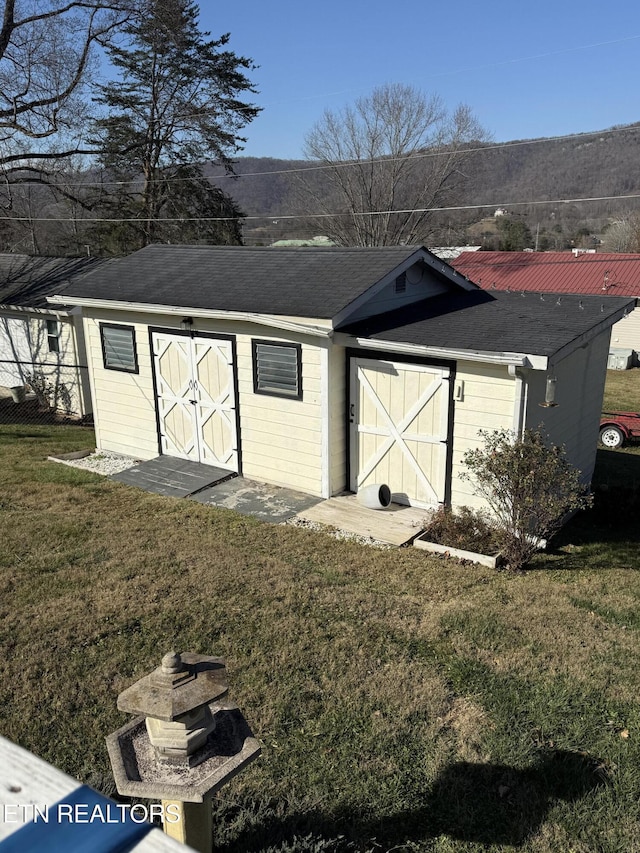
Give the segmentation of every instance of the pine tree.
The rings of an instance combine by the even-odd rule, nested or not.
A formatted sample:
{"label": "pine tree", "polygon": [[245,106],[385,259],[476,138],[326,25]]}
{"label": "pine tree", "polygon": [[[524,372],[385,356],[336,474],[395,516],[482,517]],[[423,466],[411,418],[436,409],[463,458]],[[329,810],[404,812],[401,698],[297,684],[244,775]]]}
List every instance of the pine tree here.
{"label": "pine tree", "polygon": [[96,141],[101,149],[100,161],[107,175],[102,207],[103,217],[129,221],[103,224],[102,235],[112,242],[112,250],[126,251],[160,240],[175,242],[240,243],[239,210],[230,197],[204,177],[203,167],[207,161],[222,163],[232,173],[232,159],[246,141],[240,132],[258,114],[258,108],[239,99],[244,93],[255,92],[245,72],[254,68],[252,61],[228,49],[229,33],[213,41],[198,29],[198,6],[190,0],[147,0],[143,14],[133,20],[125,31],[126,43],[110,47],[109,56],[119,78],[99,88],[98,100],[109,114],[96,123]]}

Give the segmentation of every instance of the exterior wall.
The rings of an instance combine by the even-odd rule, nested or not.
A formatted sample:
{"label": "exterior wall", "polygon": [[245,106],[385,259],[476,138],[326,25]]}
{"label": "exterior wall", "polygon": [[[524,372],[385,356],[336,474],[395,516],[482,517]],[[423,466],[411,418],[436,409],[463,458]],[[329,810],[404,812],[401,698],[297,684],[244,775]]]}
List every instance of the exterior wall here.
{"label": "exterior wall", "polygon": [[509,376],[507,366],[458,361],[454,387],[461,388],[460,399],[454,401],[453,454],[451,497],[451,507],[468,506],[478,508],[482,506],[481,500],[473,495],[470,483],[459,477],[466,470],[462,460],[466,451],[483,445],[478,430],[511,429],[513,425],[515,398],[515,379]]}
{"label": "exterior wall", "polygon": [[[532,430],[542,426],[553,443],[566,446],[568,460],[581,471],[583,482],[590,483],[595,463],[610,333],[606,330],[587,346],[573,353],[555,366],[549,374],[557,376],[556,407],[544,408],[538,404],[545,399],[547,372],[526,370],[524,391],[526,402],[524,426]],[[462,400],[454,402],[453,469],[451,503],[454,508],[464,505],[480,508],[483,503],[472,494],[471,484],[461,479],[460,475],[464,470],[462,459],[465,451],[483,445],[478,433],[480,429],[513,428],[516,405],[516,380],[508,375],[507,367],[458,362],[456,384],[463,383]]]}
{"label": "exterior wall", "polygon": [[[27,375],[31,373],[41,374],[51,387],[51,395],[57,408],[70,414],[85,415],[91,412],[91,403],[86,382],[87,377],[86,360],[79,354],[73,318],[31,313],[6,312],[0,318],[0,386],[8,387],[27,384]],[[60,334],[58,338],[59,353],[50,352],[47,331],[47,320],[55,320],[59,323]]]}
{"label": "exterior wall", "polygon": [[[322,349],[329,344],[326,340],[274,330],[262,325],[238,322],[195,319],[195,332],[235,336],[237,352],[237,403],[240,419],[241,469],[244,476],[322,496],[323,423],[322,418]],[[85,337],[91,368],[91,379],[98,448],[149,460],[159,454],[149,326],[179,330],[179,317],[112,311],[99,311],[85,318]],[[302,401],[253,392],[252,338],[302,344]],[[99,322],[121,323],[135,328],[139,374],[132,374],[103,368]]]}
{"label": "exterior wall", "polygon": [[[149,315],[137,315],[118,312],[102,312],[94,316],[84,318],[84,333],[93,401],[97,449],[116,452],[142,459],[150,459],[158,455],[158,444],[151,360],[148,332]],[[121,323],[134,326],[139,370],[137,374],[104,369],[99,322]],[[171,325],[176,328],[175,319]]]}
{"label": "exterior wall", "polygon": [[7,387],[19,386],[25,383],[24,374],[30,370],[33,360],[29,338],[29,323],[26,317],[9,316],[5,315],[0,317],[0,386]]}
{"label": "exterior wall", "polygon": [[347,399],[348,391],[346,373],[346,353],[343,347],[333,346],[329,352],[329,418],[330,440],[330,494],[335,495],[347,489]]}
{"label": "exterior wall", "polygon": [[637,308],[626,317],[616,323],[613,327],[611,333],[611,341],[610,346],[614,349],[630,349],[635,350],[634,363],[638,364],[640,352],[640,308]]}
{"label": "exterior wall", "polygon": [[[237,336],[238,382],[242,451],[242,470],[245,477],[288,487],[322,496],[322,448],[323,444],[321,346],[310,344],[308,339],[285,332],[279,335],[264,327],[256,327],[253,333],[247,329]],[[264,340],[284,341],[302,344],[302,401],[253,393],[252,337]]]}
{"label": "exterior wall", "polygon": [[544,401],[547,373],[531,370],[528,380],[528,404],[525,424],[527,428],[534,429],[542,425],[553,443],[566,448],[568,461],[582,472],[582,479],[586,484],[591,481],[595,462],[609,346],[609,329],[584,348],[576,351],[555,366],[552,373],[557,377],[556,396],[557,406],[552,408],[539,407],[539,402]]}
{"label": "exterior wall", "polygon": [[84,333],[84,326],[81,311],[72,312],[72,319],[74,330],[75,356],[76,365],[77,389],[80,401],[81,401],[79,411],[82,415],[91,415],[93,411],[93,402],[91,393],[87,355]]}

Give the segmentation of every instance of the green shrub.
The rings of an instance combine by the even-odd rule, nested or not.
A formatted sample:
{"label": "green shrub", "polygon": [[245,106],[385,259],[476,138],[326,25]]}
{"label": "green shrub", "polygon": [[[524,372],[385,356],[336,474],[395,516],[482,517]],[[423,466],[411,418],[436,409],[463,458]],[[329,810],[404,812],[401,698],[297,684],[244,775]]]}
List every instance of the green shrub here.
{"label": "green shrub", "polygon": [[526,430],[521,437],[516,437],[511,430],[502,429],[491,432],[479,431],[485,446],[466,452],[462,460],[469,470],[460,476],[473,484],[474,493],[484,499],[497,529],[501,551],[508,568],[514,571],[523,570],[539,548],[540,540],[548,540],[558,531],[569,515],[592,504],[591,496],[580,482],[580,472],[567,461],[564,449],[551,444],[541,431]]}

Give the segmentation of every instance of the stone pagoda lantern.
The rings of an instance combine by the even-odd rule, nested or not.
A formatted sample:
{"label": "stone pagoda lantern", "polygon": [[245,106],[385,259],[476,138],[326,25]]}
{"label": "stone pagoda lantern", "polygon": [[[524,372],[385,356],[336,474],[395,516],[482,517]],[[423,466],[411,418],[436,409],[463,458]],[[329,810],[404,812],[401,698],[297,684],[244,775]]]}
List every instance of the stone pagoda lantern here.
{"label": "stone pagoda lantern", "polygon": [[120,710],[138,715],[134,720],[106,738],[118,793],[128,796],[162,800],[163,829],[167,834],[204,853],[212,850],[212,811],[211,796],[260,754],[260,747],[238,707],[226,700],[228,687],[223,659],[187,653],[170,652],[163,657],[162,665],[118,695],[117,705]]}

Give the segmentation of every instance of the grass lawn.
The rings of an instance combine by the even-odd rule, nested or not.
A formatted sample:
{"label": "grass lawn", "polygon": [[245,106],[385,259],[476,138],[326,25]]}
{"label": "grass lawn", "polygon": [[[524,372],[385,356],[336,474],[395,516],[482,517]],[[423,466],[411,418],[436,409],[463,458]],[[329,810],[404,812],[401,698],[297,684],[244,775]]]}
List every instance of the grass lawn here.
{"label": "grass lawn", "polygon": [[108,794],[114,791],[103,737],[130,719],[116,710],[117,693],[156,666],[169,648],[226,657],[232,693],[264,745],[263,757],[222,791],[216,803],[216,841],[219,851],[323,851],[327,850],[488,851],[640,851],[640,582],[639,525],[640,455],[636,452],[599,452],[597,507],[568,526],[551,555],[541,556],[527,574],[511,575],[430,556],[415,549],[377,550],[298,528],[270,526],[232,512],[150,495],[47,460],[47,454],[92,446],[92,434],[77,427],[0,426],[0,733]]}
{"label": "grass lawn", "polygon": [[603,407],[604,411],[635,411],[640,412],[640,368],[623,371],[609,370],[607,374]]}

